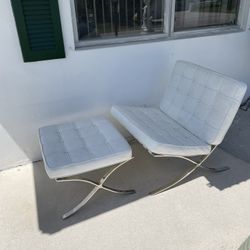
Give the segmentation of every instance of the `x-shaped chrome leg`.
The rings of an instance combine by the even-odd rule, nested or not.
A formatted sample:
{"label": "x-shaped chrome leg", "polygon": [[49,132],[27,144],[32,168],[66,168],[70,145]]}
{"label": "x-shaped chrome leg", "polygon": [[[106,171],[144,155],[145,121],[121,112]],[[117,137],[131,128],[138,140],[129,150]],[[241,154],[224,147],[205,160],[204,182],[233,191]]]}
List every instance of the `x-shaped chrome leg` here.
{"label": "x-shaped chrome leg", "polygon": [[110,170],[101,178],[99,182],[91,181],[93,180],[84,179],[80,179],[74,178],[76,179],[64,178],[57,178],[56,181],[59,182],[82,182],[92,184],[94,187],[88,195],[75,207],[63,215],[62,218],[65,219],[69,217],[75,213],[87,203],[94,195],[99,189],[102,189],[113,193],[122,194],[131,194],[135,193],[135,190],[122,190],[116,189],[109,187],[105,186],[104,183],[110,176],[113,173],[120,167],[132,159],[134,158],[132,158],[122,163],[121,163]]}
{"label": "x-shaped chrome leg", "polygon": [[186,173],[176,180],[176,181],[169,185],[161,187],[149,193],[151,195],[155,195],[165,191],[173,187],[186,178],[198,168],[200,167],[211,171],[214,172],[222,172],[230,169],[228,168],[230,167],[214,168],[208,167],[203,167],[202,165],[205,161],[212,153],[216,148],[218,146],[214,146],[208,155],[207,155],[199,162],[197,162],[193,160],[183,156],[176,156],[160,155],[156,155],[150,152],[150,154],[154,156],[155,157],[169,157],[180,158],[188,161],[194,164],[195,166],[192,168]]}

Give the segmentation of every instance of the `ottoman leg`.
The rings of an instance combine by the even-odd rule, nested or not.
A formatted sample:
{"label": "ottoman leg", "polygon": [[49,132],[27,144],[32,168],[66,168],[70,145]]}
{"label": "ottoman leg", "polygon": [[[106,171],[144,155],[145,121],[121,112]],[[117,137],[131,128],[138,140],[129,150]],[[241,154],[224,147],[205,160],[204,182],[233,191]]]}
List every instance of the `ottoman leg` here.
{"label": "ottoman leg", "polygon": [[62,216],[62,219],[65,219],[69,217],[75,213],[88,202],[91,198],[99,189],[99,188],[97,185],[78,205],[66,213]]}
{"label": "ottoman leg", "polygon": [[121,163],[114,167],[105,174],[98,183],[94,181],[86,179],[79,179],[59,178],[55,180],[58,182],[82,182],[91,184],[94,186],[95,186],[89,194],[75,207],[66,213],[62,216],[62,219],[65,219],[69,217],[75,213],[87,203],[94,195],[99,189],[102,189],[111,192],[121,194],[131,194],[135,193],[135,190],[120,190],[108,187],[103,185],[104,183],[111,175],[113,173],[120,167],[132,159],[134,158],[132,158],[128,160]]}

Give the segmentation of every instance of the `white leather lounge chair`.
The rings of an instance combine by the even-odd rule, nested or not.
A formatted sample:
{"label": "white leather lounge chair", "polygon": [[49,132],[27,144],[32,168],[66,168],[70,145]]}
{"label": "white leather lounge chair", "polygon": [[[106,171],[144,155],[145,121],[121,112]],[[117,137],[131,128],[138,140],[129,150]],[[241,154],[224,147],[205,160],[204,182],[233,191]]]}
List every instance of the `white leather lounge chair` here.
{"label": "white leather lounge chair", "polygon": [[[114,106],[111,110],[113,116],[155,157],[175,157],[183,159],[193,163],[194,167],[183,176],[169,186],[159,188],[151,194],[156,194],[171,188],[189,175],[202,164],[222,141],[232,122],[243,99],[246,89],[245,84],[208,69],[192,63],[178,60],[173,71],[171,79],[167,84],[165,94],[158,108],[157,107]],[[201,161],[197,162],[191,159],[192,156],[203,156]]]}

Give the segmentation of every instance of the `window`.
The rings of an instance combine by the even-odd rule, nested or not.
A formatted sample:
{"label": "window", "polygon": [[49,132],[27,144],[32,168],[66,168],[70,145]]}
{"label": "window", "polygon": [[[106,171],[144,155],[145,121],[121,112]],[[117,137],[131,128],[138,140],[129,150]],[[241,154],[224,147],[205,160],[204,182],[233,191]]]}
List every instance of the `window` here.
{"label": "window", "polygon": [[174,32],[190,30],[200,28],[231,25],[236,25],[240,0],[73,0],[74,2],[76,39],[79,44],[84,45],[94,45],[110,43],[115,43],[119,41],[134,41],[155,38],[155,37],[170,36]]}
{"label": "window", "polygon": [[162,0],[111,0],[75,0],[78,34],[78,39],[80,40],[95,39],[134,36],[143,35],[153,33],[162,33],[163,29],[163,15]]}
{"label": "window", "polygon": [[239,0],[176,0],[175,8],[175,12],[174,29],[176,31],[188,30],[189,29],[205,27],[223,25],[231,25],[237,23],[237,12]]}

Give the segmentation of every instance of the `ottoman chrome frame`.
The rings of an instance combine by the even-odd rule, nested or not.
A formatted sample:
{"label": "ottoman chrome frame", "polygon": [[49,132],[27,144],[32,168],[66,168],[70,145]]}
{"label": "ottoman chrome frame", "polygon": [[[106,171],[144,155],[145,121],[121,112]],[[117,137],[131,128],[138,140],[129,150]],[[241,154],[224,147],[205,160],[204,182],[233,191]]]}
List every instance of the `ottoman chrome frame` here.
{"label": "ottoman chrome frame", "polygon": [[69,211],[62,216],[62,219],[66,219],[77,212],[80,209],[85,205],[86,205],[88,201],[92,198],[99,189],[102,189],[113,193],[120,194],[134,194],[136,191],[132,189],[130,190],[121,190],[112,188],[104,185],[105,181],[118,169],[129,161],[133,159],[133,156],[132,158],[119,164],[114,166],[101,178],[99,182],[96,182],[88,179],[68,178],[69,177],[61,178],[54,179],[58,182],[81,182],[90,184],[94,186],[94,187],[89,193],[79,204]]}
{"label": "ottoman chrome frame", "polygon": [[[112,124],[104,117],[94,117],[86,120],[74,121],[65,123],[46,126],[39,129],[39,139],[42,155],[44,162],[45,169],[50,179],[52,179],[58,182],[70,182],[87,183],[94,186],[92,189],[82,201],[72,209],[63,215],[62,218],[65,219],[69,217],[75,213],[91,199],[99,189],[102,189],[113,193],[122,194],[132,194],[136,192],[133,190],[121,190],[112,188],[104,185],[105,181],[118,169],[133,158],[131,147],[125,139]],[[101,177],[99,181],[95,181],[77,176],[78,175],[109,167],[110,167],[106,174]]]}

